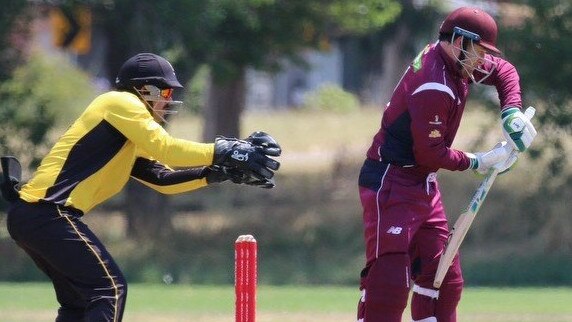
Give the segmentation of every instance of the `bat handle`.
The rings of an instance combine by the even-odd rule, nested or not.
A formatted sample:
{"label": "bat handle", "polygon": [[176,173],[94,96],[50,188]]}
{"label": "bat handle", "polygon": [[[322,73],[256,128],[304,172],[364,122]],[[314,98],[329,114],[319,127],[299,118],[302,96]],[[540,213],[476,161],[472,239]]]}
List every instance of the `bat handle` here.
{"label": "bat handle", "polygon": [[535,114],[536,110],[534,107],[530,106],[525,110],[524,115],[530,120],[532,119]]}

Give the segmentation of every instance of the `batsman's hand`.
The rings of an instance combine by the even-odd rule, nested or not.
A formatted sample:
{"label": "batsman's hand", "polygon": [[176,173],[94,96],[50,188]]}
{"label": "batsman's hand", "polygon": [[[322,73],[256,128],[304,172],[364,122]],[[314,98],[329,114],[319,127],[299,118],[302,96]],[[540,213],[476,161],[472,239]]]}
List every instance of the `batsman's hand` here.
{"label": "batsman's hand", "polygon": [[244,173],[248,173],[253,177],[260,180],[271,179],[274,175],[274,171],[278,170],[280,163],[268,156],[278,156],[281,152],[279,145],[268,134],[263,133],[264,135],[257,135],[247,138],[249,140],[239,140],[235,138],[218,137],[215,141],[213,165],[237,169]]}
{"label": "batsman's hand", "polygon": [[493,167],[498,169],[500,174],[501,173],[508,171],[517,160],[518,156],[514,153],[512,147],[505,141],[503,141],[498,143],[490,150],[486,152],[466,153],[471,162],[470,168],[483,175],[485,175]]}
{"label": "batsman's hand", "polygon": [[514,149],[520,152],[524,152],[531,144],[537,134],[537,132],[534,126],[530,120],[531,115],[526,115],[518,107],[511,107],[503,110],[501,116],[503,133],[506,139]]}

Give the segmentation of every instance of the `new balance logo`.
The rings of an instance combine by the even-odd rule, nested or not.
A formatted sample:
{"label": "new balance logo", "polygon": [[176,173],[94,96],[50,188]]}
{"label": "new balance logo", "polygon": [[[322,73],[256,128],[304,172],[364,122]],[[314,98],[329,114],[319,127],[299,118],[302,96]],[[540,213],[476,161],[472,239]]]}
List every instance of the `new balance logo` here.
{"label": "new balance logo", "polygon": [[388,234],[392,234],[397,235],[401,234],[402,230],[402,227],[399,227],[391,226],[387,231]]}

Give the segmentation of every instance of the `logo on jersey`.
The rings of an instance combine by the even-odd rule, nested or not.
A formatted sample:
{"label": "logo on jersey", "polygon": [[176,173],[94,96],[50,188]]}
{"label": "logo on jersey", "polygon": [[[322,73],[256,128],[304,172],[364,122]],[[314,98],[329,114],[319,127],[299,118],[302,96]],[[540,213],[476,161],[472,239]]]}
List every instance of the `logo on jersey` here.
{"label": "logo on jersey", "polygon": [[387,231],[388,234],[398,235],[401,234],[402,230],[402,227],[391,226]]}
{"label": "logo on jersey", "polygon": [[441,131],[436,130],[432,130],[429,135],[429,138],[438,138],[442,136],[440,132]]}
{"label": "logo on jersey", "polygon": [[430,121],[429,124],[436,125],[440,125],[443,123],[439,120],[439,116],[437,115],[434,116],[434,121]]}

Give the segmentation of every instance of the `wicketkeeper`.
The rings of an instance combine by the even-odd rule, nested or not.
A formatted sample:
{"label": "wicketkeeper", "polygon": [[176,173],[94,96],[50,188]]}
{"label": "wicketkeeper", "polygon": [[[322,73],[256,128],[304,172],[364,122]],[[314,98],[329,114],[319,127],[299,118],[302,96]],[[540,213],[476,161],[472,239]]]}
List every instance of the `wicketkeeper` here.
{"label": "wicketkeeper", "polygon": [[281,155],[280,145],[265,132],[256,132],[244,140],[220,137],[213,143],[198,143],[172,137],[163,128],[166,118],[180,102],[173,101],[173,90],[181,86],[170,63],[160,56],[149,53],[141,53],[127,60],[121,67],[116,80],[116,90],[105,93],[97,97],[54,145],[30,180],[19,189],[19,168],[14,158],[3,158],[4,178],[1,188],[4,196],[12,202],[8,211],[8,231],[17,244],[29,254],[36,264],[52,281],[60,307],[56,318],[57,322],[98,321],[121,321],[127,293],[127,283],[119,267],[96,235],[80,219],[94,207],[118,193],[131,177],[160,192],[170,194],[185,192],[226,180],[267,188],[274,187],[273,176],[280,163],[272,158]]}
{"label": "wicketkeeper", "polygon": [[[374,138],[359,177],[359,191],[362,204],[366,253],[366,263],[361,275],[362,296],[358,306],[358,322],[400,322],[408,300],[408,294],[412,290],[411,313],[414,322],[456,322],[456,308],[461,296],[463,281],[458,255],[438,291],[432,286],[437,266],[449,233],[448,225],[438,186],[436,171],[442,168],[454,171],[474,170],[484,174],[492,167],[498,167],[501,172],[509,169],[516,160],[512,150],[524,151],[529,147],[536,134],[534,126],[522,112],[521,94],[518,73],[514,66],[501,57],[496,45],[497,25],[492,17],[481,9],[463,7],[450,13],[440,26],[438,41],[425,47],[407,68],[385,109],[379,130]],[[451,145],[458,129],[471,86],[479,83],[496,87],[500,101],[500,121],[506,141],[483,153],[470,153],[452,149]]]}

